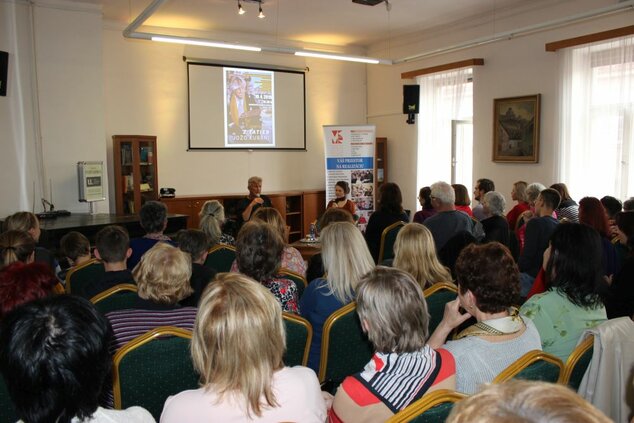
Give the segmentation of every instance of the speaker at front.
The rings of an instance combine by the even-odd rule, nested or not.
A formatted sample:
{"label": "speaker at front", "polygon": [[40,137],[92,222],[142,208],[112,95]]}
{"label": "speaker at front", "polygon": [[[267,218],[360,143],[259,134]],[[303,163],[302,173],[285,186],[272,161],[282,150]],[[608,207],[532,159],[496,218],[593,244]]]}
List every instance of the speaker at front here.
{"label": "speaker at front", "polygon": [[415,124],[415,114],[419,114],[419,112],[420,85],[403,85],[403,113],[408,115],[407,124]]}
{"label": "speaker at front", "polygon": [[0,51],[0,96],[6,96],[8,80],[8,56],[9,58],[8,52]]}

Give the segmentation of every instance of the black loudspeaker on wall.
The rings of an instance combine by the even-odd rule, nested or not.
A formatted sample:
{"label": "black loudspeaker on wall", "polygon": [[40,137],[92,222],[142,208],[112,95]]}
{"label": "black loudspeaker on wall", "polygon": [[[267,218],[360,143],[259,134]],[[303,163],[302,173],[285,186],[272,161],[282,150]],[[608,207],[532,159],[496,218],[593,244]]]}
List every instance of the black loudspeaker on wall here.
{"label": "black loudspeaker on wall", "polygon": [[9,58],[8,52],[0,51],[0,96],[6,96],[7,87],[8,81],[8,56]]}
{"label": "black loudspeaker on wall", "polygon": [[407,124],[415,124],[415,114],[419,114],[419,112],[420,85],[403,85],[403,113],[408,115]]}

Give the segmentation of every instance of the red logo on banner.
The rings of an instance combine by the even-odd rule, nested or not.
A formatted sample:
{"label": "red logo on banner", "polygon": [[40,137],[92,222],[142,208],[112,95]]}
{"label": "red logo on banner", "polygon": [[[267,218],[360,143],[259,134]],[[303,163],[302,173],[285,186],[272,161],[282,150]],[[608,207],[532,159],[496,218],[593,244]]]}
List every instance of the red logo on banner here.
{"label": "red logo on banner", "polygon": [[331,133],[332,131],[331,143],[334,144],[342,144],[343,140],[343,138],[341,134],[342,131],[340,130],[332,130]]}

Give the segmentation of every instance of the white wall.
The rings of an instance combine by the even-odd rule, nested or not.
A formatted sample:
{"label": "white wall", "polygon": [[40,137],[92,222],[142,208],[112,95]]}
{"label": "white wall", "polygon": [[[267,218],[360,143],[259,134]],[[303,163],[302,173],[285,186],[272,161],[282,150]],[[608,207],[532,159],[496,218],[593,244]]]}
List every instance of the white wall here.
{"label": "white wall", "polygon": [[[366,70],[364,65],[320,60],[313,60],[285,55],[240,52],[124,39],[120,30],[105,29],[104,34],[104,62],[106,134],[110,148],[112,135],[157,135],[158,148],[159,186],[176,188],[176,195],[238,193],[246,192],[247,179],[254,174],[264,178],[264,191],[300,189],[323,189],[325,181],[322,125],[335,124],[364,124],[366,113]],[[188,151],[187,80],[186,66],[182,56],[299,68],[309,67],[310,71],[306,73],[306,130],[307,152],[229,151]]]}
{"label": "white wall", "polygon": [[[405,116],[400,114],[402,106],[402,85],[413,81],[399,79],[402,72],[473,58],[483,58],[486,64],[474,70],[474,153],[473,180],[484,177],[494,180],[497,190],[503,193],[509,204],[512,185],[515,180],[538,181],[548,185],[556,182],[558,127],[558,53],[545,52],[545,43],[630,25],[634,20],[634,12],[630,11],[534,34],[400,65],[368,67],[368,122],[377,125],[377,135],[389,137],[389,179],[402,187],[405,208],[418,209],[416,178],[417,135],[415,125],[406,125]],[[493,99],[538,93],[542,94],[539,164],[504,164],[492,162],[492,127]],[[546,11],[533,10],[490,23],[462,28],[447,28],[436,34],[428,34],[401,46],[391,46],[392,57],[404,57],[524,26],[613,4],[613,1],[593,0],[580,0],[576,2],[559,2]],[[379,46],[369,54],[376,56],[384,55],[386,51]],[[578,200],[584,193],[571,193]],[[417,116],[417,122],[423,120],[425,116]]]}

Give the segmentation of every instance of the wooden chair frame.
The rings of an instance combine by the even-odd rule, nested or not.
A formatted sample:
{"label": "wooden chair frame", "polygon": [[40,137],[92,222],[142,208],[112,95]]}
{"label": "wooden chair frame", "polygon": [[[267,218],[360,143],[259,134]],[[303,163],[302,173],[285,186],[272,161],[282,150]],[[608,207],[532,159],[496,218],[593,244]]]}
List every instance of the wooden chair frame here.
{"label": "wooden chair frame", "polygon": [[218,244],[212,247],[208,250],[208,254],[210,254],[222,249],[226,249],[230,250],[234,252],[236,251],[236,248],[230,245],[222,244]]}
{"label": "wooden chair frame", "polygon": [[303,356],[302,361],[302,366],[306,367],[309,355],[311,342],[312,342],[313,330],[312,326],[309,321],[302,317],[291,313],[282,312],[283,319],[288,320],[301,325],[307,329],[307,338]]}
{"label": "wooden chair frame", "polygon": [[74,267],[69,270],[66,275],[65,280],[65,290],[67,294],[71,294],[71,278],[73,274],[82,269],[91,265],[102,262],[99,259],[93,258],[80,265]]}
{"label": "wooden chair frame", "polygon": [[283,276],[290,276],[295,283],[296,279],[301,281],[303,283],[303,287],[305,290],[308,284],[308,283],[305,277],[288,269],[284,268],[280,268],[277,273],[278,275]]}
{"label": "wooden chair frame", "polygon": [[565,364],[558,383],[562,384],[567,385],[577,364],[581,358],[588,350],[594,346],[594,335],[590,334],[574,349],[568,358]]}
{"label": "wooden chair frame", "polygon": [[399,221],[390,225],[384,229],[381,235],[381,238],[379,256],[378,262],[379,264],[384,260],[385,246],[385,239],[390,231],[398,227],[401,227],[405,225],[405,223],[401,221]]}
{"label": "wooden chair frame", "polygon": [[496,377],[491,383],[501,383],[513,379],[516,375],[529,366],[534,363],[541,360],[551,363],[559,367],[559,373],[558,382],[560,379],[564,367],[563,363],[559,358],[555,356],[540,350],[533,350],[528,352],[511,364]]}
{"label": "wooden chair frame", "polygon": [[128,353],[141,346],[157,338],[167,336],[174,336],[191,340],[192,338],[192,332],[188,330],[171,326],[160,326],[128,342],[119,349],[114,356],[113,363],[113,385],[114,407],[116,409],[121,409],[121,390],[119,374],[119,366],[122,360]]}
{"label": "wooden chair frame", "polygon": [[440,282],[432,285],[424,290],[423,293],[425,298],[441,290],[447,290],[458,294],[458,287],[454,284],[450,282]]}
{"label": "wooden chair frame", "polygon": [[90,300],[91,303],[96,304],[106,298],[119,292],[126,291],[137,292],[138,290],[137,286],[133,284],[118,284],[92,297]]}
{"label": "wooden chair frame", "polygon": [[328,358],[328,352],[330,340],[330,330],[335,322],[345,315],[356,311],[356,302],[352,302],[339,309],[330,315],[323,325],[321,351],[318,377],[321,384],[325,381]]}
{"label": "wooden chair frame", "polygon": [[418,400],[412,403],[404,409],[397,413],[385,422],[388,423],[405,423],[410,421],[414,418],[419,416],[428,410],[438,405],[450,402],[455,403],[467,397],[468,395],[447,389],[440,389],[426,394]]}

